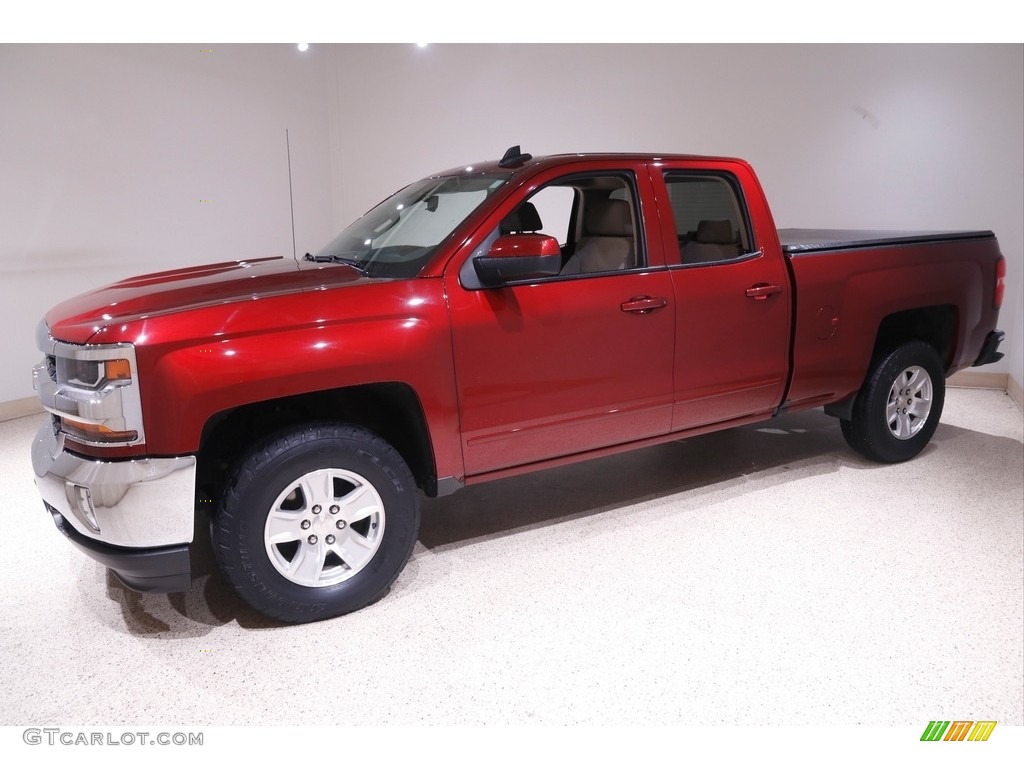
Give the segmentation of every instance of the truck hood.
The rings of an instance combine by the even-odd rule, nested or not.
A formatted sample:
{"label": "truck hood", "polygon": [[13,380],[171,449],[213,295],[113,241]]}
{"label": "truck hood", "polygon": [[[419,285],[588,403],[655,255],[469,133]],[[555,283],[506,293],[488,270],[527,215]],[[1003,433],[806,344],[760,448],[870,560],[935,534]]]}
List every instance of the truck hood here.
{"label": "truck hood", "polygon": [[137,276],[76,296],[52,308],[45,317],[52,336],[71,343],[86,343],[105,327],[215,305],[226,304],[303,291],[317,291],[367,280],[357,270],[342,264],[298,262],[280,256],[246,261],[220,263]]}

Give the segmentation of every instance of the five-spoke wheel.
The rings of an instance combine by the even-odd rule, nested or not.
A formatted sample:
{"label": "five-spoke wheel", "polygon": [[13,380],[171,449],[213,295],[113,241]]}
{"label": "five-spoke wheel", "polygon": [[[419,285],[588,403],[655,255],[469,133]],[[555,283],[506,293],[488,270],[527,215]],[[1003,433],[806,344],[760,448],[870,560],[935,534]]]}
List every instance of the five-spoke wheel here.
{"label": "five-spoke wheel", "polygon": [[309,587],[331,586],[352,577],[370,561],[381,543],[385,530],[386,511],[382,499],[370,482],[354,472],[338,468],[330,468],[311,472],[299,478],[278,496],[267,516],[264,539],[268,557],[280,574],[294,583]]}
{"label": "five-spoke wheel", "polygon": [[893,436],[901,440],[907,440],[918,434],[927,422],[931,408],[933,396],[933,386],[931,377],[925,369],[920,366],[915,365],[907,368],[898,375],[890,390],[886,410],[886,421]]}
{"label": "five-spoke wheel", "polygon": [[267,615],[289,621],[312,621],[356,610],[379,598],[398,576],[411,553],[418,532],[419,510],[414,481],[406,464],[392,446],[363,428],[330,424],[316,424],[287,431],[256,447],[236,472],[210,525],[215,554],[226,579],[246,601]]}

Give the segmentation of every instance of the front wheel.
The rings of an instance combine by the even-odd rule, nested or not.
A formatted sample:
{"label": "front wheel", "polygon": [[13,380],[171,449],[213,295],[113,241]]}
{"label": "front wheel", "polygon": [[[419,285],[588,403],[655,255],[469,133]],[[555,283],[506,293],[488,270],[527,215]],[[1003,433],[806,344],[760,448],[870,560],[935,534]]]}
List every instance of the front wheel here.
{"label": "front wheel", "polygon": [[921,341],[909,341],[877,359],[858,395],[852,414],[852,419],[841,421],[842,432],[849,445],[867,458],[884,463],[894,463],[908,460],[919,454],[929,442],[937,427],[943,409],[945,381],[941,362],[933,346]]}
{"label": "front wheel", "polygon": [[240,465],[211,524],[214,552],[224,576],[243,599],[263,614],[289,622],[314,621],[354,611],[380,598],[397,577],[410,555],[418,534],[419,508],[413,476],[396,450],[376,435],[357,427],[329,424],[315,424],[283,433],[258,446]]}

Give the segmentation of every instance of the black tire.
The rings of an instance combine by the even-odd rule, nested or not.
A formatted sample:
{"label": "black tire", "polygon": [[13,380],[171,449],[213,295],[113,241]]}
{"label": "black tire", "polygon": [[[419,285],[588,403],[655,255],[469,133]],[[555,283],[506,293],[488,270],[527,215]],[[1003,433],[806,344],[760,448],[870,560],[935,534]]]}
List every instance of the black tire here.
{"label": "black tire", "polygon": [[410,558],[418,533],[420,514],[415,484],[409,469],[396,450],[383,439],[359,427],[331,424],[314,424],[286,431],[258,446],[240,464],[210,525],[215,557],[227,581],[245,601],[265,615],[288,622],[313,622],[357,610],[382,597]]}
{"label": "black tire", "polygon": [[849,446],[870,460],[886,463],[902,462],[917,456],[929,442],[939,422],[944,402],[945,378],[942,364],[933,346],[921,341],[910,341],[877,358],[857,397],[852,413],[852,419],[841,421],[842,432]]}

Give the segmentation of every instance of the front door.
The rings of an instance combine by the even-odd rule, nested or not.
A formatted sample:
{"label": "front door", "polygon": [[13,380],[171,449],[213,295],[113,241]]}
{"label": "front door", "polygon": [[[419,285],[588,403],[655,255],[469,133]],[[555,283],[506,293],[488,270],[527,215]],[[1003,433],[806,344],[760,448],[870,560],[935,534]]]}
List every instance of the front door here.
{"label": "front door", "polygon": [[[668,433],[671,423],[675,305],[669,271],[648,269],[649,246],[640,226],[641,214],[635,169],[620,172],[580,173],[550,181],[527,199],[542,220],[530,229],[555,235],[563,245],[563,275],[495,288],[474,287],[464,268],[461,275],[449,271],[445,277],[451,317],[465,467],[472,476]],[[536,216],[509,215],[505,222],[536,220]],[[653,244],[660,254],[660,239]]]}

